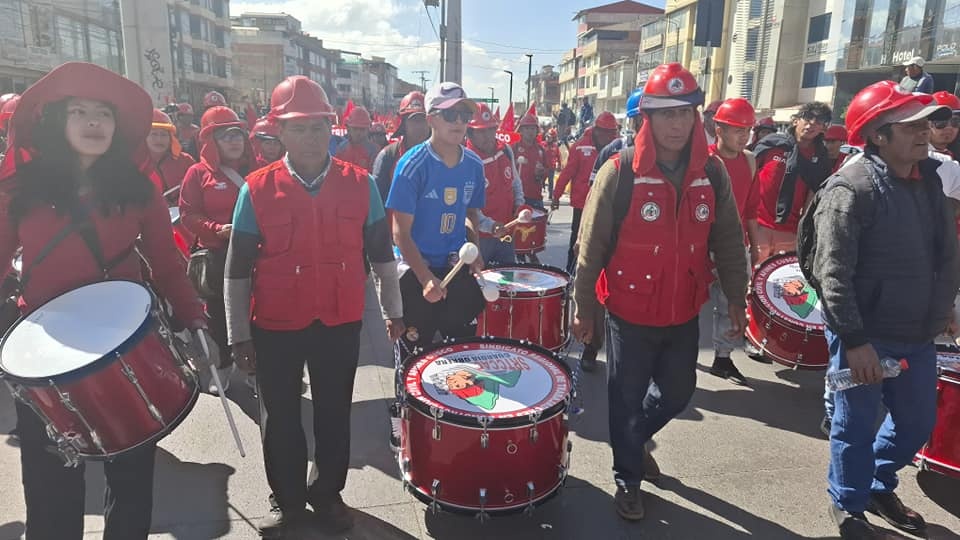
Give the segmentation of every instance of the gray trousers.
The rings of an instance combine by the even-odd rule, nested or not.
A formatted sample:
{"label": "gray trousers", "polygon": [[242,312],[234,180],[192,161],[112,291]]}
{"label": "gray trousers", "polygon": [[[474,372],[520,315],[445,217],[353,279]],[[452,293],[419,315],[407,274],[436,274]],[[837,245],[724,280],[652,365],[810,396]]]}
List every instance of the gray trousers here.
{"label": "gray trousers", "polygon": [[743,347],[743,336],[738,336],[732,339],[726,335],[731,328],[731,322],[728,307],[729,305],[728,300],[723,292],[718,280],[714,280],[712,284],[710,293],[713,310],[713,342],[716,356],[720,356],[729,357],[734,350]]}

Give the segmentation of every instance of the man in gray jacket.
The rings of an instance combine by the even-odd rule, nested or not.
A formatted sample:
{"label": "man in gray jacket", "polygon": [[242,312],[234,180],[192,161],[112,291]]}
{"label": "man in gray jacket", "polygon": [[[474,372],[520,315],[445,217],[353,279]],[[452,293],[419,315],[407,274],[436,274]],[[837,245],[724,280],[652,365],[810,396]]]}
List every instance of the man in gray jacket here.
{"label": "man in gray jacket", "polygon": [[[935,422],[937,369],[934,338],[951,326],[953,301],[960,281],[960,265],[952,208],[944,196],[937,170],[942,163],[928,158],[929,120],[950,116],[950,109],[936,105],[930,97],[913,95],[889,80],[869,86],[855,96],[845,117],[851,143],[866,146],[863,158],[840,169],[818,193],[798,239],[801,265],[820,299],[827,324],[826,336],[830,353],[830,372],[849,367],[858,386],[836,393],[830,437],[831,456],[829,474],[830,509],[843,539],[873,539],[882,537],[866,520],[864,511],[875,513],[899,529],[916,534],[927,528],[922,516],[903,505],[895,493],[898,470],[907,465],[929,436]],[[896,377],[885,379],[880,358],[906,359],[910,367]],[[882,401],[889,411],[879,431],[875,430],[877,412]]]}

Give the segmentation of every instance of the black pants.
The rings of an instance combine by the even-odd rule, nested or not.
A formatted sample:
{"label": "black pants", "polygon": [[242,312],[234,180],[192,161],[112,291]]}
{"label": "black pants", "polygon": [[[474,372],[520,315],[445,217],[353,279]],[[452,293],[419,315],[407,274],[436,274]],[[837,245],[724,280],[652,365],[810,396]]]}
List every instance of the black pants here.
{"label": "black pants", "polygon": [[208,319],[209,332],[210,336],[217,345],[219,349],[218,367],[223,368],[230,366],[233,362],[230,347],[228,343],[226,324],[225,305],[224,298],[221,297],[217,298],[210,298],[205,300],[205,307]]}
{"label": "black pants", "polygon": [[[28,406],[16,402],[17,428],[20,438],[22,477],[27,514],[26,519],[26,540],[79,540],[83,538],[85,487],[83,462],[77,467],[65,467],[62,458],[47,449],[54,446],[47,436],[44,424]],[[147,538],[151,523],[154,461],[156,446],[152,444],[132,451],[104,464],[106,483],[104,510],[105,523],[104,540],[134,540]]]}
{"label": "black pants", "polygon": [[[408,271],[399,279],[404,310],[404,321],[407,331],[397,343],[408,352],[417,347],[426,347],[431,344],[437,330],[444,337],[463,337],[475,335],[476,327],[474,323],[476,316],[485,308],[485,301],[478,283],[466,266],[448,284],[446,298],[436,303],[431,303],[423,298],[423,288],[413,271]],[[447,273],[447,269],[434,269],[434,274],[442,279]],[[401,354],[400,359],[405,358],[406,354]]]}
{"label": "black pants", "polygon": [[569,241],[566,272],[573,274],[576,264],[576,260],[573,249],[578,239],[580,225],[583,209],[581,208],[574,208],[571,226],[571,233]]}
{"label": "black pants", "polygon": [[[345,486],[350,452],[350,416],[355,373],[357,368],[361,325],[360,321],[329,327],[317,321],[305,329],[294,331],[274,331],[253,327],[252,336],[257,358],[256,375],[260,399],[260,419],[266,475],[274,503],[285,511],[303,510],[307,501],[316,508],[336,497]],[[307,445],[301,421],[301,394],[302,374],[305,362],[310,374],[314,439],[314,467],[308,480],[305,474],[307,463]]]}

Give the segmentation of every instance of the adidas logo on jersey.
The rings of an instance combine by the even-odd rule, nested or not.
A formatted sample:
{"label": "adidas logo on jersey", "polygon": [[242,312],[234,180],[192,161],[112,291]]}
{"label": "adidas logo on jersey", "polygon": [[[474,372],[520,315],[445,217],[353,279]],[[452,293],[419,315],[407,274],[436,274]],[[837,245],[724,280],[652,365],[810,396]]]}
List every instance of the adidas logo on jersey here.
{"label": "adidas logo on jersey", "polygon": [[436,190],[432,190],[424,197],[427,199],[439,199],[439,196]]}

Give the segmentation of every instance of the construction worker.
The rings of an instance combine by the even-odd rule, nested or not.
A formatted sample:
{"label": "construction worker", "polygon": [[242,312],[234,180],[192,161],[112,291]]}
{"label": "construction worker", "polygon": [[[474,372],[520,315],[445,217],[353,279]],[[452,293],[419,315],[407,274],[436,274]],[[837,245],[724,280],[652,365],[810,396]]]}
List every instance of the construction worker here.
{"label": "construction worker", "polygon": [[426,110],[424,106],[424,96],[422,92],[415,91],[409,93],[401,100],[398,112],[400,123],[394,132],[392,137],[398,140],[389,144],[378,153],[371,172],[375,177],[382,199],[386,202],[392,182],[395,167],[398,160],[407,150],[425,141],[430,135],[430,128],[426,119]]}
{"label": "construction worker", "polygon": [[355,107],[346,119],[347,139],[341,143],[334,153],[334,157],[356,165],[365,170],[371,171],[376,157],[380,150],[370,141],[369,134],[372,124],[371,116],[364,107]]}

